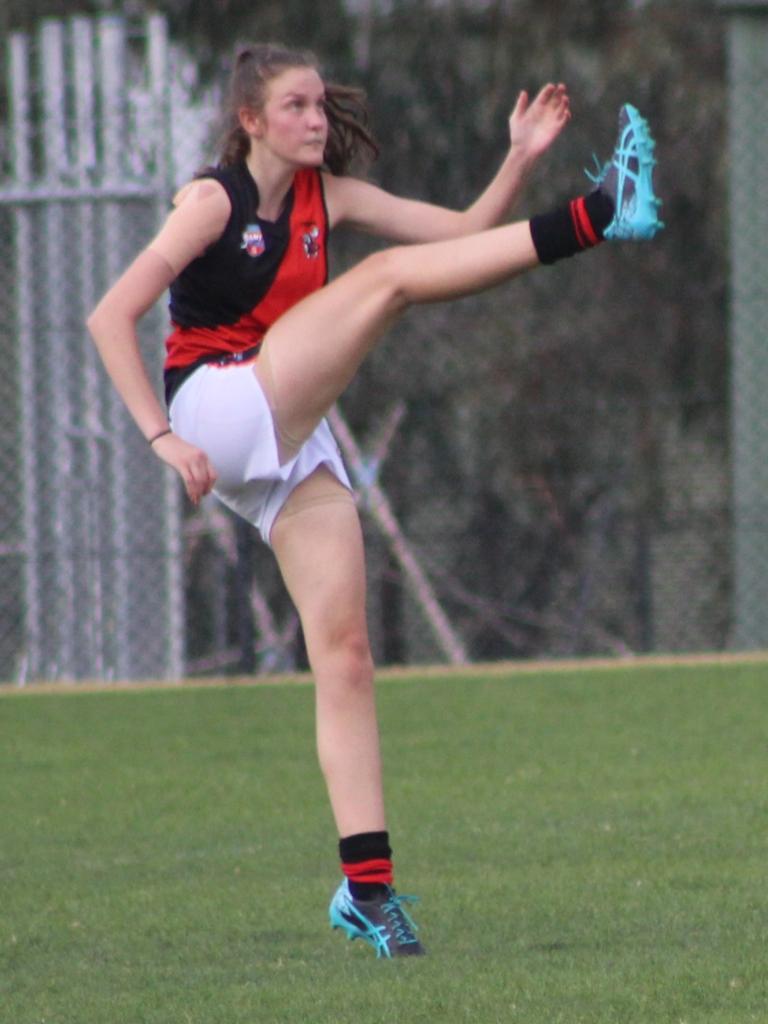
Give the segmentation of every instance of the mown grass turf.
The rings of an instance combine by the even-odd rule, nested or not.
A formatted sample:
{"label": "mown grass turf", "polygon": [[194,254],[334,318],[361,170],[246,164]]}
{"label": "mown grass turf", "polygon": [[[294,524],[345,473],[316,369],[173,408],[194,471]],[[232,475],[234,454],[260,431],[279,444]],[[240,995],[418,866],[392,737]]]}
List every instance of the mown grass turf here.
{"label": "mown grass turf", "polygon": [[392,831],[400,889],[423,896],[416,914],[429,955],[413,961],[380,962],[362,942],[348,943],[327,927],[326,904],[337,879],[335,836],[313,753],[312,691],[304,684],[67,694],[5,694],[0,700],[0,1020],[6,1024],[235,1024],[267,1021],[309,1024],[640,1024],[737,1024],[767,1021],[766,938],[768,927],[768,667],[746,664],[409,679],[381,684],[380,699]]}

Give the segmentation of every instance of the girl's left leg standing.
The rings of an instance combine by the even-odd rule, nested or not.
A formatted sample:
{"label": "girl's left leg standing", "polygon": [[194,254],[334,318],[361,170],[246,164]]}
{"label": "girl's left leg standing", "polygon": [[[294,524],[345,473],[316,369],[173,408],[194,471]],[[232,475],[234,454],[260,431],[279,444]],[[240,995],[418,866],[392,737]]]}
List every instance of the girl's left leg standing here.
{"label": "girl's left leg standing", "polygon": [[[316,482],[319,474],[331,475],[322,468],[296,489],[272,528],[271,541],[284,581],[300,616],[316,690],[316,724],[318,755],[327,786],[339,836],[386,829],[372,665],[366,618],[366,586],[362,530],[353,500],[303,502],[303,498]],[[339,491],[348,496],[347,490],[338,484]]]}
{"label": "girl's left leg standing", "polygon": [[345,878],[333,898],[329,912],[332,926],[342,928],[350,938],[361,937],[374,947],[379,957],[409,956],[424,953],[415,933],[416,927],[393,888],[391,852],[385,814],[373,671],[366,619],[366,588],[362,532],[357,511],[348,491],[324,468],[320,468],[295,489],[275,522],[270,537],[285,583],[300,614],[310,663],[315,678],[317,749],[339,835],[339,853]]}

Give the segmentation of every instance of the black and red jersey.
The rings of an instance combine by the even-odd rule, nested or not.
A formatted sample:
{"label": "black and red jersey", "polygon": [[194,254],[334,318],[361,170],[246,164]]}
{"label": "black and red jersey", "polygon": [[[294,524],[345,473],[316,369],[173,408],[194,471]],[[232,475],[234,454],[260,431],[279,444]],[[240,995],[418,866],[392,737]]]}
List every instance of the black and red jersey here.
{"label": "black and red jersey", "polygon": [[170,286],[170,312],[173,330],[166,341],[166,372],[186,368],[217,355],[228,356],[255,347],[282,313],[326,282],[328,271],[327,248],[328,224],[321,174],[317,169],[297,170],[280,218],[272,223],[258,218],[259,195],[256,184],[244,161],[230,167],[214,169],[204,175],[220,182],[231,200],[231,214],[222,236],[184,269]]}

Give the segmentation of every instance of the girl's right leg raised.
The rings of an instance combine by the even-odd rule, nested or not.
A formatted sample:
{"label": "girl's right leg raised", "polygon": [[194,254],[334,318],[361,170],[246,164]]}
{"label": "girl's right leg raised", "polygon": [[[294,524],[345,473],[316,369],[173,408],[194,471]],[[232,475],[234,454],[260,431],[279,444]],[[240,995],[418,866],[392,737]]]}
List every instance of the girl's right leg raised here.
{"label": "girl's right leg raised", "polygon": [[454,299],[483,290],[539,266],[588,248],[607,238],[627,240],[652,238],[662,226],[655,213],[659,204],[653,189],[654,144],[645,121],[634,108],[626,104],[620,113],[617,148],[597,179],[598,190],[553,213],[453,240],[397,247],[374,255],[289,310],[269,329],[255,371],[271,405],[285,458],[291,456],[347,387],[368,352],[409,305]]}
{"label": "girl's right leg raised", "polygon": [[364,358],[409,305],[453,299],[485,289],[535,267],[539,262],[527,222],[508,225],[461,239],[393,248],[374,254],[286,312],[268,331],[254,370],[270,403],[286,458],[293,454],[351,382]]}

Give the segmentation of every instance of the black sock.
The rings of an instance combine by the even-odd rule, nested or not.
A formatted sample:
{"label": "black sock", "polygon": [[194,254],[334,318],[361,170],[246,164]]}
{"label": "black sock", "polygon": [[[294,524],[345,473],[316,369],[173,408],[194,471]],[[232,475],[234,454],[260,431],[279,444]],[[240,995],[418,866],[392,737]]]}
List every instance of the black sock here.
{"label": "black sock", "polygon": [[560,259],[572,256],[599,243],[603,238],[603,232],[612,220],[614,213],[614,203],[609,195],[598,189],[588,195],[571,201],[568,205],[546,214],[533,216],[530,221],[531,236],[540,262],[549,265]]}
{"label": "black sock", "polygon": [[351,895],[356,899],[371,899],[384,894],[392,882],[391,850],[388,831],[358,833],[339,840],[339,853],[342,864],[342,870],[347,878]]}

